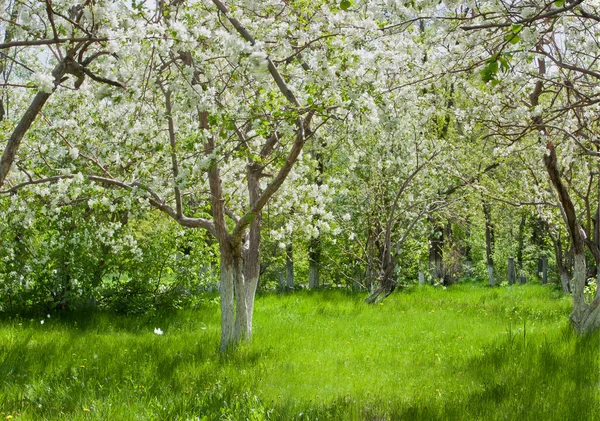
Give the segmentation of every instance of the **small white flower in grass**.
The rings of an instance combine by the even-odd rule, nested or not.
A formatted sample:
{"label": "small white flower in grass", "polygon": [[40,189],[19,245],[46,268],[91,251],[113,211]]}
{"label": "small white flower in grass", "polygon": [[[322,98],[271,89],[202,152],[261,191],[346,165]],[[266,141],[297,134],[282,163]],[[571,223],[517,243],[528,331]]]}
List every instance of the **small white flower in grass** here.
{"label": "small white flower in grass", "polygon": [[42,320],[39,322],[43,325],[45,321],[46,320]]}
{"label": "small white flower in grass", "polygon": [[51,318],[51,315],[49,314],[47,314],[47,318]]}
{"label": "small white flower in grass", "polygon": [[155,328],[154,331],[155,334],[158,335],[162,335],[163,333],[163,331],[159,328]]}

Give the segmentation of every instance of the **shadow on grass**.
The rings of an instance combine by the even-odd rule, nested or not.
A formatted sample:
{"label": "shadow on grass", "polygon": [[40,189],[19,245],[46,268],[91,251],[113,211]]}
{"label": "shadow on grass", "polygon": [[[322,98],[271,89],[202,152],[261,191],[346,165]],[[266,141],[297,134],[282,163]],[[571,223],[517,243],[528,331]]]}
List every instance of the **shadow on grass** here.
{"label": "shadow on grass", "polygon": [[443,397],[425,391],[412,399],[399,396],[394,401],[379,401],[375,398],[340,398],[329,404],[321,405],[310,402],[287,402],[276,404],[270,419],[285,420],[337,420],[341,419],[377,421],[390,420],[494,420],[579,421],[596,420],[600,411],[600,332],[577,338],[570,327],[565,327],[561,334],[553,340],[537,337],[531,340],[521,337],[510,336],[489,346],[482,355],[464,360],[457,366],[450,367],[448,377],[461,375],[456,391],[446,391]]}
{"label": "shadow on grass", "polygon": [[[250,380],[238,373],[234,376],[229,374],[245,369],[249,371],[261,361],[264,353],[247,347],[223,355],[218,352],[218,333],[182,325],[181,317],[159,315],[165,335],[155,335],[146,329],[140,334],[140,325],[153,326],[158,319],[135,317],[133,321],[110,319],[111,326],[119,325],[117,329],[107,327],[105,318],[109,315],[93,314],[85,316],[71,314],[52,318],[52,323],[22,322],[9,332],[0,347],[0,416],[15,415],[27,419],[78,419],[87,415],[83,410],[95,406],[96,414],[108,419],[186,419],[189,414],[218,413],[232,401],[244,396],[245,390],[250,389]],[[113,418],[118,407],[129,412],[116,413],[119,418]]]}

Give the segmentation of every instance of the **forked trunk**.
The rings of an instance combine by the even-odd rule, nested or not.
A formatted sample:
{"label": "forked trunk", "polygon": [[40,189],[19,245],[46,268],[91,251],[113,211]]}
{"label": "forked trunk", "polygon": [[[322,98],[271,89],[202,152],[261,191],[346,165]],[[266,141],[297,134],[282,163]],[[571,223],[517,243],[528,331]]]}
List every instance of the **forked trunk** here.
{"label": "forked trunk", "polygon": [[388,282],[384,283],[382,282],[375,290],[370,296],[365,299],[365,303],[370,304],[377,304],[381,302],[390,295],[392,294],[395,289],[395,282]]}
{"label": "forked trunk", "polygon": [[255,266],[258,259],[258,253],[253,253],[248,250],[242,254],[237,247],[221,247],[221,272],[220,287],[222,328],[221,345],[221,351],[226,351],[236,344],[250,339],[252,332],[252,319],[255,294],[258,283],[258,272],[249,270],[249,266]]}
{"label": "forked trunk", "polygon": [[373,291],[371,295],[365,299],[365,303],[372,304],[376,304],[381,302],[391,294],[395,290],[396,284],[395,280],[393,278],[393,269],[394,263],[390,258],[389,260],[390,255],[385,255],[384,259],[385,264],[383,264],[380,273],[378,287]]}
{"label": "forked trunk", "polygon": [[[236,313],[235,336],[236,342],[246,341],[250,339],[252,334],[252,328],[254,301],[260,273],[260,232],[262,220],[262,213],[258,212],[251,221],[247,238],[240,256],[239,275],[236,279]],[[249,165],[247,174],[250,203],[256,203],[260,195],[259,178],[258,174],[261,173],[255,165]]]}

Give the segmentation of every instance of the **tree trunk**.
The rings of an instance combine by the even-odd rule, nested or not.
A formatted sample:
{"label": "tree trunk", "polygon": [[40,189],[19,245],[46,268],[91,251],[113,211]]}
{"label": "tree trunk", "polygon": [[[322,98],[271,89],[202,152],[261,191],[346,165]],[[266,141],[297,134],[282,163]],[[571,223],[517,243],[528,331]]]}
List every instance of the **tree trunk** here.
{"label": "tree trunk", "polygon": [[562,289],[565,293],[569,293],[570,292],[569,279],[569,275],[566,270],[560,270],[559,274],[560,276],[561,283]]}
{"label": "tree trunk", "polygon": [[423,268],[419,268],[418,277],[419,285],[425,285],[425,278],[424,273],[422,269]]}
{"label": "tree trunk", "polygon": [[526,222],[526,214],[523,214],[519,225],[518,236],[517,260],[517,267],[520,273],[523,269],[523,259],[524,239],[525,235],[524,233]]}
{"label": "tree trunk", "polygon": [[571,253],[567,251],[566,256],[563,250],[563,246],[560,231],[557,236],[554,236],[550,230],[548,230],[549,236],[552,241],[554,245],[555,255],[556,264],[560,279],[562,288],[565,293],[569,293],[570,291],[569,283],[570,277],[570,271],[571,265],[569,257]]}
{"label": "tree trunk", "polygon": [[598,293],[590,305],[586,304],[584,291],[586,279],[585,235],[577,217],[572,200],[566,187],[563,183],[558,169],[555,149],[552,143],[548,142],[547,146],[548,154],[544,156],[544,161],[551,181],[557,193],[563,216],[572,240],[574,255],[574,273],[573,280],[571,285],[572,289],[573,309],[570,319],[575,331],[581,334],[593,331],[600,327],[600,296]]}
{"label": "tree trunk", "polygon": [[244,273],[241,255],[236,257],[234,262],[235,290],[235,304],[236,308],[235,329],[234,338],[236,343],[248,340],[251,336],[253,298],[255,298],[251,292],[250,280],[245,278]]}
{"label": "tree trunk", "polygon": [[429,240],[430,245],[429,250],[429,270],[434,279],[443,279],[444,275],[443,260],[444,229],[439,224],[435,224],[434,229]]}
{"label": "tree trunk", "polygon": [[309,289],[316,289],[320,287],[320,270],[321,250],[321,246],[319,237],[311,239],[309,246]]}
{"label": "tree trunk", "polygon": [[391,275],[391,274],[387,275],[383,272],[380,279],[379,285],[372,294],[365,299],[365,303],[372,304],[376,304],[381,302],[391,294],[395,291],[396,284]]}
{"label": "tree trunk", "polygon": [[543,255],[541,259],[541,271],[542,275],[541,280],[542,280],[542,284],[546,284],[547,282],[547,256],[545,255]]}
{"label": "tree trunk", "polygon": [[581,334],[587,333],[595,330],[600,327],[600,297],[597,293],[591,304],[588,305],[585,300],[584,291],[587,271],[585,257],[585,253],[575,254],[574,265],[574,274],[572,286],[573,305],[573,311],[570,317],[571,322],[575,330]]}
{"label": "tree trunk", "polygon": [[291,240],[286,249],[286,286],[288,290],[294,289],[294,271],[293,250],[293,246]]}
{"label": "tree trunk", "polygon": [[[52,92],[47,93],[40,90],[35,96],[28,108],[15,128],[7,142],[0,161],[0,188],[2,186],[15,158],[21,142],[24,136],[41,111]],[[52,73],[54,77],[54,90],[66,73],[66,66],[64,62],[60,62],[55,68]]]}
{"label": "tree trunk", "polygon": [[366,260],[367,260],[365,272],[365,285],[370,294],[375,291],[377,271],[376,266],[376,246],[374,238],[375,236],[373,232],[374,230],[369,222],[367,234],[367,241]]}
{"label": "tree trunk", "polygon": [[237,343],[250,339],[252,332],[252,320],[254,301],[258,278],[255,268],[259,262],[258,258],[258,252],[249,248],[242,252],[241,245],[228,243],[220,244],[221,263],[219,288],[221,301],[221,326],[222,330],[220,351],[226,351]]}
{"label": "tree trunk", "polygon": [[515,263],[514,258],[510,257],[509,259],[508,257],[508,281],[509,285],[514,285],[516,282],[516,274]]}
{"label": "tree trunk", "polygon": [[288,288],[286,288],[285,269],[283,269],[278,271],[277,270],[276,276],[277,278],[279,291],[284,291]]}
{"label": "tree trunk", "polygon": [[486,251],[486,256],[488,272],[488,281],[490,286],[495,286],[494,273],[493,253],[494,239],[494,233],[493,226],[491,220],[491,213],[489,208],[489,204],[484,202],[483,206],[483,210],[485,219],[485,229]]}
{"label": "tree trunk", "polygon": [[221,306],[221,343],[220,348],[222,352],[227,350],[233,345],[235,336],[234,327],[235,322],[234,287],[235,283],[234,272],[235,272],[232,249],[225,244],[220,244],[220,280],[219,287]]}
{"label": "tree trunk", "polygon": [[[253,312],[255,298],[260,272],[260,248],[261,238],[260,233],[262,222],[262,213],[260,210],[254,217],[250,224],[247,240],[242,254],[243,258],[243,269],[242,276],[238,278],[236,296],[237,301],[236,304],[236,341],[241,341],[250,340],[252,332]],[[250,205],[254,204],[259,199],[261,192],[259,184],[260,167],[253,165],[249,165],[247,173],[247,182],[249,193]]]}
{"label": "tree trunk", "polygon": [[[322,252],[320,235],[319,233],[316,237],[311,239],[309,246],[309,289],[315,289],[320,287],[321,250]],[[323,176],[325,168],[323,157],[321,151],[317,150],[314,156],[317,162],[317,165],[315,177],[315,183],[320,188],[323,184]],[[324,141],[321,141],[320,147],[324,147],[326,145]],[[317,220],[315,217],[315,223]]]}

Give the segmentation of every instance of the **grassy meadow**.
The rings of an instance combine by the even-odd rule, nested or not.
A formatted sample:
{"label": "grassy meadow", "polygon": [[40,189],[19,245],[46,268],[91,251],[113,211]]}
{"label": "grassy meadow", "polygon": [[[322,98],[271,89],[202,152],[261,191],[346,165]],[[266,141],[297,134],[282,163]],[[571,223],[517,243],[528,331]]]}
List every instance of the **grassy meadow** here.
{"label": "grassy meadow", "polygon": [[[97,311],[30,316],[4,316],[0,322],[0,420],[453,420],[596,420],[600,413],[600,335],[576,337],[569,326],[570,298],[551,288],[533,285],[492,288],[468,283],[447,288],[415,287],[393,294],[382,305],[370,306],[363,303],[364,295],[335,290],[258,296],[256,305],[253,342],[222,356],[219,352],[219,310],[217,298],[207,298],[192,309],[137,316],[116,315]],[[159,328],[165,333],[157,336],[153,329]]]}

